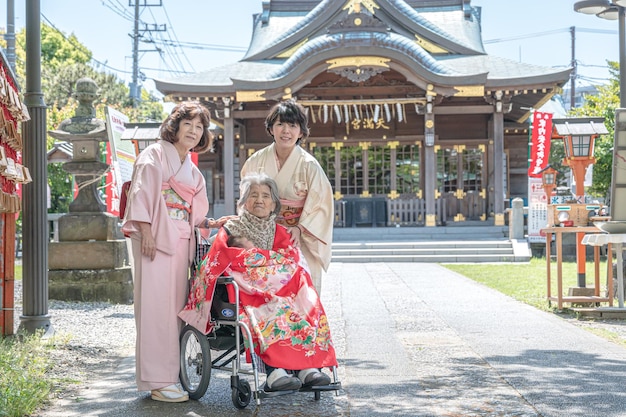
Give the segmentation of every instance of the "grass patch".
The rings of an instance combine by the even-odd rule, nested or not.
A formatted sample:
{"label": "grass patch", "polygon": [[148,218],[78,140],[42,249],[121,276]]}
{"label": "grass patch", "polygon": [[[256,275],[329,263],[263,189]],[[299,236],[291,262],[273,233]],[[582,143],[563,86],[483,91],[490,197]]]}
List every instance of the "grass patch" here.
{"label": "grass patch", "polygon": [[21,335],[0,339],[0,417],[20,417],[33,414],[47,399],[54,383],[46,377],[46,373],[51,367],[51,360],[46,346],[46,342],[42,340],[41,333],[29,336]]}
{"label": "grass patch", "polygon": [[19,265],[15,265],[15,280],[21,280],[22,278],[22,266],[21,264]]}
{"label": "grass patch", "polygon": [[[547,299],[547,270],[545,258],[532,258],[528,264],[445,264],[444,267],[485,285],[524,303],[545,311],[553,311],[555,307],[550,306]],[[577,266],[575,262],[563,262],[562,267],[563,284],[564,294],[568,288],[577,286]],[[551,265],[551,296],[557,296],[557,281],[556,260]],[[591,262],[586,264],[586,286],[593,286],[594,280],[594,264]],[[604,271],[606,271],[606,261],[602,261],[600,267],[601,286],[605,286],[606,282]]]}

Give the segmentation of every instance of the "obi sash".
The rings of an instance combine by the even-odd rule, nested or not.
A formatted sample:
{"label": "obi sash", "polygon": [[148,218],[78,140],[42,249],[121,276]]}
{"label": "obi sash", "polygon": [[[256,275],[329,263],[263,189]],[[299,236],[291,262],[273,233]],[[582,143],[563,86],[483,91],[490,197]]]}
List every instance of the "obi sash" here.
{"label": "obi sash", "polygon": [[302,213],[304,205],[304,200],[294,200],[280,199],[281,205],[280,212],[276,219],[276,222],[284,226],[294,226],[299,223],[299,219]]}

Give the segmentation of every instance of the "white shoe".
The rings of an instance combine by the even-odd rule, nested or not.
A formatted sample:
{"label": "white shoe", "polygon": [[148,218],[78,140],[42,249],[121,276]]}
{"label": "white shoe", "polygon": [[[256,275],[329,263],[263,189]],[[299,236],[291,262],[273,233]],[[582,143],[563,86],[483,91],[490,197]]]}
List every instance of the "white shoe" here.
{"label": "white shoe", "polygon": [[188,401],[189,397],[187,392],[181,389],[177,385],[173,384],[163,388],[157,389],[151,391],[151,398],[157,401],[175,403]]}

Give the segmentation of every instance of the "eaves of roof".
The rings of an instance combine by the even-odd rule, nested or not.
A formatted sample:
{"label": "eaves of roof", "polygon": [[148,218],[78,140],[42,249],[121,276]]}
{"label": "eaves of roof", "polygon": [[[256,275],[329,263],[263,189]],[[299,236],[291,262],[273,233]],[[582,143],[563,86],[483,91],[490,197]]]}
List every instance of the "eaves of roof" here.
{"label": "eaves of roof", "polygon": [[[506,59],[487,55],[468,56],[448,56],[435,59],[425,52],[416,44],[399,42],[395,46],[395,50],[386,45],[375,51],[403,65],[431,82],[440,83],[444,85],[470,85],[483,84],[488,88],[521,88],[532,85],[564,85],[570,77],[571,69],[558,69],[521,63]],[[204,95],[227,94],[232,95],[238,90],[246,90],[279,88],[288,85],[301,75],[304,70],[324,70],[328,65],[326,61],[338,56],[349,56],[353,52],[349,46],[338,49],[324,49],[319,52],[313,52],[326,43],[322,42],[316,47],[311,46],[311,53],[306,55],[304,47],[302,54],[287,61],[278,60],[259,62],[239,62],[183,77],[165,80],[155,80],[156,88],[164,94]]]}
{"label": "eaves of roof", "polygon": [[562,68],[546,67],[517,62],[509,59],[488,55],[474,56],[441,57],[438,60],[457,71],[468,71],[469,73],[482,72],[488,73],[486,87],[491,88],[505,87],[512,88],[521,87],[525,85],[546,84],[554,84],[563,85],[569,80],[572,68]]}

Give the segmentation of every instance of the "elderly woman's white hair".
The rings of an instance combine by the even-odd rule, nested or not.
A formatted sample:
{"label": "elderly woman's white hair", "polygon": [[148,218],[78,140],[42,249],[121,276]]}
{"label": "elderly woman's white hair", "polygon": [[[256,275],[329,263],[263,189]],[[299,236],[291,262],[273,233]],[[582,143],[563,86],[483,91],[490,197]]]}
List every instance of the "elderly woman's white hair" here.
{"label": "elderly woman's white hair", "polygon": [[237,204],[237,212],[240,216],[245,209],[244,207],[250,193],[251,186],[255,184],[260,185],[267,185],[270,190],[272,199],[275,203],[275,209],[273,210],[273,214],[279,214],[281,206],[277,185],[275,181],[265,173],[250,173],[240,180],[240,197]]}

